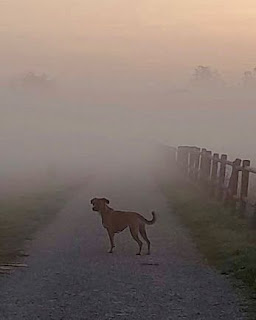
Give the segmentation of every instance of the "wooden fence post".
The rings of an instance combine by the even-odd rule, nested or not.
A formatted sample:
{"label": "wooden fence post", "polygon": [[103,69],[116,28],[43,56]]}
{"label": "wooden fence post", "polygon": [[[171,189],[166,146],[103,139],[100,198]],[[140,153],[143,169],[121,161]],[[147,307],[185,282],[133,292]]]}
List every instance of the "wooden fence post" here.
{"label": "wooden fence post", "polygon": [[189,169],[190,153],[190,147],[186,146],[185,148],[184,146],[184,165],[185,175],[188,176],[189,176],[189,171],[190,167]]}
{"label": "wooden fence post", "polygon": [[231,206],[235,208],[236,207],[238,188],[239,170],[237,167],[240,167],[241,163],[241,159],[236,159],[233,163],[232,167],[232,171],[227,192],[227,198],[225,199],[226,203],[231,205]]}
{"label": "wooden fence post", "polygon": [[215,196],[217,185],[217,181],[218,167],[219,159],[219,155],[218,153],[214,153],[213,156],[212,166],[211,177],[211,195],[214,196]]}
{"label": "wooden fence post", "polygon": [[206,154],[207,150],[204,148],[203,148],[200,155],[199,173],[199,176],[200,182],[203,182],[204,178],[205,170],[205,164]]}
{"label": "wooden fence post", "polygon": [[179,146],[178,149],[178,155],[177,162],[178,160],[178,165],[182,171],[186,176],[188,175],[189,155],[189,147],[185,146]]}
{"label": "wooden fence post", "polygon": [[211,165],[212,165],[212,152],[210,151],[206,151],[205,170],[205,183],[208,184],[210,183]]}
{"label": "wooden fence post", "polygon": [[199,163],[199,156],[200,148],[196,147],[192,147],[190,148],[189,157],[189,175],[191,179],[195,181],[197,176],[198,169]]}
{"label": "wooden fence post", "polygon": [[196,147],[195,146],[194,153],[195,151],[195,156],[194,160],[195,158],[194,174],[194,180],[197,181],[199,176],[199,172],[200,158],[200,148]]}
{"label": "wooden fence post", "polygon": [[[239,208],[242,214],[247,208],[250,173],[256,174],[256,168],[251,167],[250,160],[245,160],[237,159],[233,162],[227,160],[227,155],[222,153],[221,158],[218,153],[211,154],[213,153],[204,148],[201,150],[200,148],[193,146],[179,146],[178,149],[174,148],[171,154],[170,159],[177,163],[177,166],[184,175],[194,181],[198,181],[203,187],[207,187],[208,192],[213,196],[218,198],[218,200],[224,201],[224,204],[232,206],[234,208]],[[229,180],[226,177],[226,172],[230,173],[229,169],[227,169],[227,166],[232,166],[231,173]],[[255,222],[256,220],[256,203],[255,205]],[[240,178],[240,170],[241,172],[241,181]]]}
{"label": "wooden fence post", "polygon": [[243,160],[242,167],[243,167],[242,174],[241,186],[240,203],[240,211],[243,212],[246,210],[246,204],[248,195],[249,179],[249,171],[245,170],[245,168],[250,166],[250,160]]}
{"label": "wooden fence post", "polygon": [[182,148],[179,146],[177,150],[177,164],[179,168],[181,168],[182,160]]}
{"label": "wooden fence post", "polygon": [[189,155],[188,156],[188,174],[190,179],[194,178],[193,177],[194,167],[194,156],[193,147],[190,147],[188,151]]}
{"label": "wooden fence post", "polygon": [[218,185],[218,198],[219,200],[223,200],[224,189],[225,185],[226,167],[227,156],[226,154],[222,154],[221,157],[220,168],[219,172]]}
{"label": "wooden fence post", "polygon": [[200,176],[201,177],[200,179],[202,183],[204,186],[209,184],[209,181],[211,169],[211,154],[212,152],[205,149],[203,149],[202,152],[201,159]]}

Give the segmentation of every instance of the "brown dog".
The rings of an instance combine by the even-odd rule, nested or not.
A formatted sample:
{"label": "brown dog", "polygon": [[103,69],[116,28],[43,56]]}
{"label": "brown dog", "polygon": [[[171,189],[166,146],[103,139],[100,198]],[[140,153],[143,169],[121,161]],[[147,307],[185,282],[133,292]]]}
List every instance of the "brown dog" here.
{"label": "brown dog", "polygon": [[139,247],[139,251],[136,255],[141,255],[142,242],[139,238],[138,233],[140,233],[142,237],[146,242],[148,246],[148,250],[147,254],[150,254],[150,242],[147,236],[146,232],[145,225],[150,225],[154,224],[156,220],[155,214],[153,211],[152,214],[153,218],[150,220],[145,219],[143,216],[135,212],[117,211],[109,207],[107,204],[109,204],[109,200],[104,198],[95,198],[90,201],[93,206],[92,210],[100,213],[102,220],[103,227],[106,228],[109,236],[111,247],[108,253],[112,253],[115,246],[114,243],[114,234],[120,232],[129,227],[132,236],[134,240],[138,243]]}

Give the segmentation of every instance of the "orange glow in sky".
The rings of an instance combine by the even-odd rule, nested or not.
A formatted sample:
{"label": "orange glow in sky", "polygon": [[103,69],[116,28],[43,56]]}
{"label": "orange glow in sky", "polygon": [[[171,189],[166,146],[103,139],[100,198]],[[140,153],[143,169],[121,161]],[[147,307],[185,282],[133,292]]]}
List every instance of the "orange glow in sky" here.
{"label": "orange glow in sky", "polygon": [[88,60],[96,63],[100,60],[103,65],[105,61],[113,60],[119,65],[136,70],[151,68],[159,71],[169,69],[176,78],[185,76],[195,66],[200,64],[213,66],[219,69],[231,77],[241,74],[244,70],[253,68],[256,63],[256,0],[235,0],[231,1],[215,0],[143,0],[139,1],[131,0],[23,0],[1,0],[0,5],[0,58],[3,74],[13,73],[35,68],[56,70],[60,71],[66,68],[79,69],[82,60],[85,65]]}

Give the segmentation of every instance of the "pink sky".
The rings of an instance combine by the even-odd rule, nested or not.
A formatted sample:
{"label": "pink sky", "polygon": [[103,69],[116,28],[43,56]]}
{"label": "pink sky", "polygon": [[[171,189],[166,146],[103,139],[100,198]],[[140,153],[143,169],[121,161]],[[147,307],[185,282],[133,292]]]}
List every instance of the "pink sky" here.
{"label": "pink sky", "polygon": [[44,70],[53,74],[71,70],[75,73],[81,71],[81,63],[86,71],[94,66],[100,68],[103,74],[110,72],[111,68],[118,69],[120,73],[130,72],[135,76],[140,73],[149,71],[168,76],[176,81],[184,81],[194,67],[200,64],[213,66],[218,69],[229,79],[238,79],[244,70],[251,69],[256,65],[256,2],[252,0],[235,0],[231,1],[215,0],[143,0],[139,1],[131,0],[43,0],[2,0],[0,4],[0,59],[2,68],[1,75],[12,74],[29,70]]}

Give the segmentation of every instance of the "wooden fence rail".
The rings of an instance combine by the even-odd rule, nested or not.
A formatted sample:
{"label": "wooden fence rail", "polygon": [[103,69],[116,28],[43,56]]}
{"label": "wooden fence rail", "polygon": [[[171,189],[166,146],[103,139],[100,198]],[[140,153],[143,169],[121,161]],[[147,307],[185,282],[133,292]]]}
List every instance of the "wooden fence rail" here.
{"label": "wooden fence rail", "polygon": [[250,160],[235,159],[234,161],[229,161],[226,154],[219,155],[218,153],[213,153],[205,148],[201,149],[194,146],[178,146],[176,153],[176,160],[178,168],[182,171],[182,173],[194,182],[209,190],[210,195],[222,201],[227,205],[237,208],[242,212],[246,211],[249,205],[254,205],[254,212],[256,215],[256,205],[249,202],[248,198],[249,186],[249,180],[252,174],[256,174],[256,168],[251,167]]}

